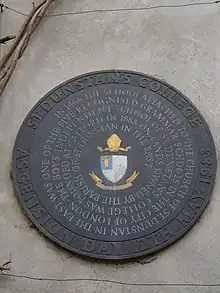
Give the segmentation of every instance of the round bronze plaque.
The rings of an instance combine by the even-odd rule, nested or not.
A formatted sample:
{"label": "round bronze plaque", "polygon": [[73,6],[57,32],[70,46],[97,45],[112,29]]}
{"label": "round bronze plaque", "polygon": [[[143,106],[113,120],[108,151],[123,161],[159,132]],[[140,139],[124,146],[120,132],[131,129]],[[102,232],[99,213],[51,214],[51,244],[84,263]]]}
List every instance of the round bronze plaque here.
{"label": "round bronze plaque", "polygon": [[19,131],[14,148],[12,174],[16,193],[22,206],[30,219],[49,238],[60,245],[74,252],[101,259],[126,259],[152,253],[174,242],[193,226],[209,202],[213,188],[216,170],[216,157],[213,139],[206,123],[196,108],[184,95],[168,84],[153,77],[134,72],[109,70],[89,73],[72,79],[58,86],[43,97],[29,113]]}

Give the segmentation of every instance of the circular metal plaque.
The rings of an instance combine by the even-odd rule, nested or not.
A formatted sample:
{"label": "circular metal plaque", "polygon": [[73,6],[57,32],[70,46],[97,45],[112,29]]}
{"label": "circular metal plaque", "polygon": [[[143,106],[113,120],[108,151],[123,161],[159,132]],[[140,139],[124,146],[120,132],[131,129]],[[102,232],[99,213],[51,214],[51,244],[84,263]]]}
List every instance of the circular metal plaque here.
{"label": "circular metal plaque", "polygon": [[134,72],[110,70],[90,73],[72,79],[58,86],[43,97],[29,113],[19,131],[14,148],[12,174],[17,196],[27,215],[40,230],[53,241],[70,250],[88,256],[104,259],[126,259],[152,253],[174,242],[193,226],[209,202],[213,188],[216,170],[216,156],[213,140],[207,125],[201,115],[195,107],[184,95],[168,84],[153,77]]}

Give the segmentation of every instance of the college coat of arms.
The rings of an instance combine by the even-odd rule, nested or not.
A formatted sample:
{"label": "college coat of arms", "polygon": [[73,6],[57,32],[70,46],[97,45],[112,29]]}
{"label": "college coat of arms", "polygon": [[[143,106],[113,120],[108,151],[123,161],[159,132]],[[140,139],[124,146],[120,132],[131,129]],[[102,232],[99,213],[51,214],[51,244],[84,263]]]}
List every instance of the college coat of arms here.
{"label": "college coat of arms", "polygon": [[128,152],[131,148],[130,146],[124,148],[120,146],[121,144],[121,140],[117,134],[113,134],[108,138],[107,143],[108,147],[106,148],[96,147],[101,152],[106,152],[115,153],[114,155],[109,154],[100,156],[100,165],[103,176],[114,185],[107,185],[103,184],[103,180],[100,178],[93,172],[90,173],[91,178],[95,181],[97,186],[103,189],[110,190],[120,190],[128,188],[132,186],[132,182],[136,179],[139,174],[135,171],[129,178],[125,180],[125,183],[120,185],[116,185],[117,182],[121,180],[124,176],[127,170],[127,155],[119,155],[115,154],[120,151],[124,152]]}
{"label": "college coat of arms", "polygon": [[109,155],[105,156],[101,156],[100,160],[101,168],[103,174],[110,182],[115,183],[122,179],[126,172],[127,168],[127,156],[119,155]]}

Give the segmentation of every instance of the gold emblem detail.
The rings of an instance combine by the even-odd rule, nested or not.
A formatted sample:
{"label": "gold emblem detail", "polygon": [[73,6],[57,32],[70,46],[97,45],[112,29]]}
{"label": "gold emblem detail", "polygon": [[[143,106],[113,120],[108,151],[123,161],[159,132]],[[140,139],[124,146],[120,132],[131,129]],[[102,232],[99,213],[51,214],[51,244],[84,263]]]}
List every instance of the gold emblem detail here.
{"label": "gold emblem detail", "polygon": [[96,186],[102,189],[107,190],[115,191],[116,190],[123,190],[128,188],[132,186],[132,182],[138,177],[139,173],[139,172],[134,171],[132,175],[127,179],[126,178],[126,183],[121,185],[116,186],[112,186],[106,185],[101,182],[103,182],[101,178],[98,177],[94,172],[90,173],[89,174],[94,181],[96,182]]}
{"label": "gold emblem detail", "polygon": [[[127,156],[122,155],[118,154],[107,155],[101,156],[100,160],[101,168],[103,174],[107,179],[113,183],[117,182],[123,177],[126,172],[127,168]],[[139,172],[135,171],[133,173],[129,178],[125,179],[124,183],[119,185],[105,185],[102,179],[100,178],[92,171],[89,175],[96,184],[96,186],[104,190],[114,191],[119,190],[123,190],[128,188],[132,186],[132,184],[140,174]],[[124,152],[128,152],[131,148],[131,146],[121,147],[121,138],[116,134],[112,134],[107,140],[107,148],[102,148],[98,145],[97,148],[100,152],[107,152],[116,153],[121,151]],[[115,176],[117,180],[115,182]]]}
{"label": "gold emblem detail", "polygon": [[98,146],[97,149],[101,152],[107,151],[112,152],[124,151],[125,152],[129,151],[131,148],[131,146],[123,147],[125,148],[121,147],[120,148],[121,142],[121,140],[117,134],[114,134],[110,136],[107,141],[108,148],[102,148]]}

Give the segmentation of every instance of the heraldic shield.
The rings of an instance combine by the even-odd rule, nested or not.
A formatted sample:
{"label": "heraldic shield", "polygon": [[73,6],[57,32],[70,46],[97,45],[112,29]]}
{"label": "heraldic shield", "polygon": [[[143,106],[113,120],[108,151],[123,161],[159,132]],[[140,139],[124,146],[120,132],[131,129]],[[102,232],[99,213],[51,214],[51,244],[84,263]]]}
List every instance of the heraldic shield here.
{"label": "heraldic shield", "polygon": [[100,165],[102,173],[107,180],[111,182],[112,185],[105,185],[102,178],[99,178],[93,170],[90,174],[91,178],[96,182],[96,186],[102,189],[112,191],[117,190],[121,190],[126,189],[132,186],[133,181],[135,181],[140,172],[134,171],[129,178],[125,179],[123,183],[119,185],[115,184],[123,178],[127,171],[128,159],[126,155],[117,154],[117,152],[128,152],[131,148],[131,146],[123,147],[121,145],[121,139],[117,134],[113,134],[108,138],[107,143],[108,148],[102,148],[98,146],[97,149],[100,152],[107,152],[114,153],[114,155],[108,154],[100,156]]}
{"label": "heraldic shield", "polygon": [[101,156],[100,160],[101,168],[103,174],[110,182],[115,183],[122,179],[125,174],[127,170],[127,156],[123,155],[108,155],[104,156]]}

